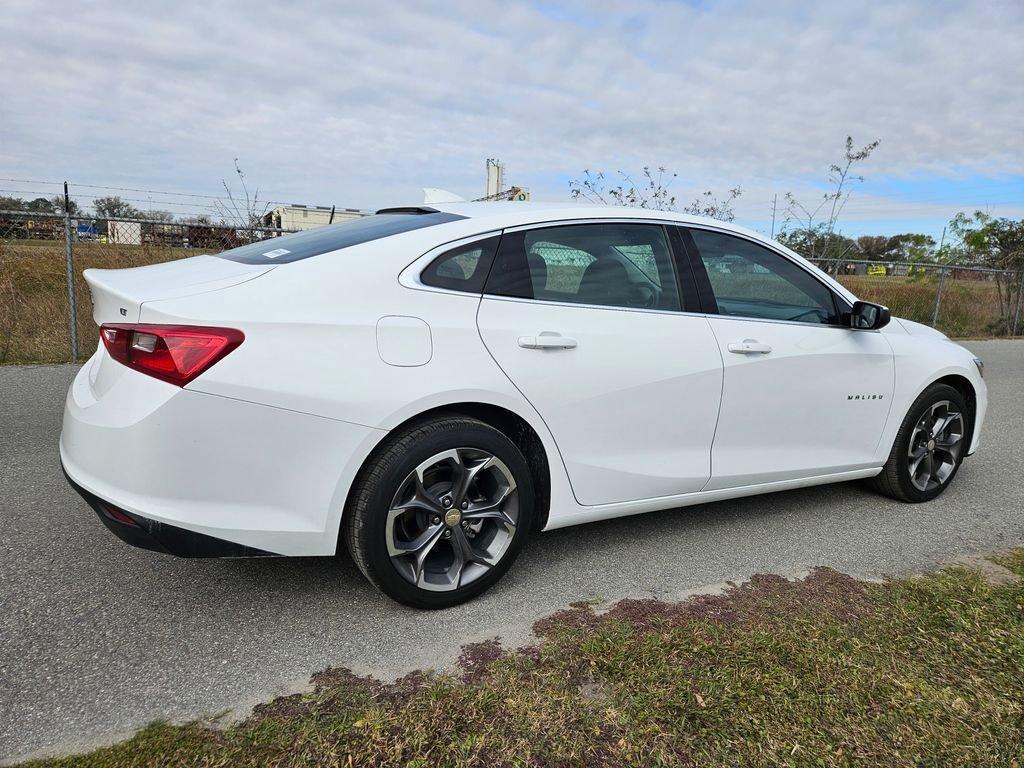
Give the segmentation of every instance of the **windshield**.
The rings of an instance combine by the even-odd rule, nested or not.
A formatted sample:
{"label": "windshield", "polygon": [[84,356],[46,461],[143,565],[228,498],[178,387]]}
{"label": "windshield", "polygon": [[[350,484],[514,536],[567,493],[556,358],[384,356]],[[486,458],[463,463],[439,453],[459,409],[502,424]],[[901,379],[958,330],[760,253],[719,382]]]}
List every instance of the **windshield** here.
{"label": "windshield", "polygon": [[465,218],[455,214],[440,212],[428,213],[390,213],[378,214],[278,237],[273,237],[216,254],[222,258],[246,264],[271,264],[292,262],[397,234]]}

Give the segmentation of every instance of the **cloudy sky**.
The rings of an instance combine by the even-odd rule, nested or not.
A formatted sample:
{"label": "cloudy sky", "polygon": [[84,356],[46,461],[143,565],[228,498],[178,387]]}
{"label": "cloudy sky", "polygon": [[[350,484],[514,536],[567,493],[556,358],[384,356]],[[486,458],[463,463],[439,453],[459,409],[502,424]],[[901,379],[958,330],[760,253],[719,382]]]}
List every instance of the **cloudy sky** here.
{"label": "cloudy sky", "polygon": [[[569,181],[587,169],[639,173],[644,165],[667,167],[678,174],[672,187],[682,201],[705,189],[744,188],[737,210],[740,221],[767,230],[773,196],[792,191],[811,202],[849,134],[859,145],[880,138],[840,225],[847,233],[939,230],[957,210],[983,208],[999,215],[1024,217],[1024,2],[1002,2],[670,2],[663,0],[536,2],[485,0],[265,3],[48,2],[5,0],[0,22],[0,178],[0,194],[53,190],[35,182],[71,179],[79,196],[105,193],[88,185],[217,195],[236,158],[266,199],[362,208],[421,201],[423,186],[442,187],[471,198],[484,194],[484,158],[499,157],[507,166],[507,181],[530,189],[535,200],[567,200]],[[210,203],[204,199],[125,191],[122,196],[179,213],[197,212]]]}

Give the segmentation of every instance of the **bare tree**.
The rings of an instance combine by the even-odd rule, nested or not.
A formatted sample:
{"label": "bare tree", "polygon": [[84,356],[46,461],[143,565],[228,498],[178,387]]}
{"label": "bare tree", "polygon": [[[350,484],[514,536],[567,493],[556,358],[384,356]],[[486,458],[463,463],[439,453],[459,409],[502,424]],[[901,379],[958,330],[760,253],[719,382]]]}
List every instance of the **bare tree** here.
{"label": "bare tree", "polygon": [[569,185],[571,199],[582,199],[595,203],[636,207],[654,210],[674,210],[676,198],[670,193],[668,186],[678,174],[668,172],[665,167],[658,167],[654,172],[647,165],[643,169],[643,182],[636,184],[630,174],[618,170],[619,183],[614,186],[608,186],[604,173],[585,170],[583,179],[570,180]]}
{"label": "bare tree", "polygon": [[[836,227],[839,217],[850,197],[849,185],[865,181],[863,177],[852,173],[854,166],[868,159],[872,153],[880,145],[880,140],[875,140],[858,149],[854,149],[853,139],[849,135],[846,139],[844,158],[841,162],[830,166],[827,179],[832,188],[815,204],[804,204],[791,192],[786,193],[787,208],[783,230],[788,229],[787,225],[795,223],[798,229],[803,231],[810,250],[805,256],[813,260],[833,259],[836,271],[840,262],[848,253],[847,238],[836,238]],[[844,245],[839,249],[833,248],[838,243]]]}
{"label": "bare tree", "polygon": [[[655,210],[676,210],[676,197],[669,188],[672,181],[679,175],[660,166],[653,170],[648,165],[642,168],[643,178],[638,184],[628,172],[617,171],[618,183],[610,187],[603,172],[584,171],[583,179],[570,180],[569,184],[571,199],[580,199],[599,204],[618,205]],[[736,218],[731,204],[743,193],[739,186],[729,190],[725,198],[721,199],[711,191],[706,191],[683,209],[684,212],[732,222]]]}
{"label": "bare tree", "polygon": [[269,209],[269,202],[260,199],[258,187],[251,192],[246,182],[246,175],[240,167],[237,156],[234,160],[235,173],[241,190],[236,194],[231,184],[222,178],[222,184],[226,194],[226,200],[219,199],[213,204],[217,214],[225,223],[247,231],[249,238],[254,240],[257,236],[254,230],[263,226],[263,218]]}
{"label": "bare tree", "polygon": [[729,222],[736,220],[732,205],[734,201],[742,195],[742,188],[737,186],[727,191],[727,196],[723,199],[719,199],[716,194],[709,190],[704,193],[687,206],[683,208],[683,212]]}

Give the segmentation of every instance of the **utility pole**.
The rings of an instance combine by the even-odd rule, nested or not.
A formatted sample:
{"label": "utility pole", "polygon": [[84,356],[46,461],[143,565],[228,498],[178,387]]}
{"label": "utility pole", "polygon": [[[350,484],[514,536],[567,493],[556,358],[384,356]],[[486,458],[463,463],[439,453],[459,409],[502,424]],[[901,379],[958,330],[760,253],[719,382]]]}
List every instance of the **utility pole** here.
{"label": "utility pole", "polygon": [[774,239],[774,233],[776,217],[777,193],[773,195],[772,213],[771,234],[771,238]]}
{"label": "utility pole", "polygon": [[69,193],[67,180],[64,182],[65,232],[66,276],[69,304],[70,322],[70,334],[71,356],[72,362],[77,362],[78,354],[77,315],[75,281],[75,273],[73,259],[71,214]]}

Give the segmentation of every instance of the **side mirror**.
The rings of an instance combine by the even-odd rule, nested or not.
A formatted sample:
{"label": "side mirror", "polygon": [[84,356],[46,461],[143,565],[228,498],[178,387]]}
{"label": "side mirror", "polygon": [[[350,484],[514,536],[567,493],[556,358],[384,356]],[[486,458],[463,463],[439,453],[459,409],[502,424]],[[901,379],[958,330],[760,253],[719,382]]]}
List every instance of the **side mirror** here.
{"label": "side mirror", "polygon": [[890,310],[886,307],[878,304],[861,301],[855,302],[849,315],[849,326],[855,329],[872,330],[882,328],[890,322],[891,318]]}

